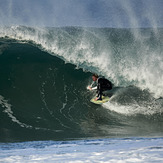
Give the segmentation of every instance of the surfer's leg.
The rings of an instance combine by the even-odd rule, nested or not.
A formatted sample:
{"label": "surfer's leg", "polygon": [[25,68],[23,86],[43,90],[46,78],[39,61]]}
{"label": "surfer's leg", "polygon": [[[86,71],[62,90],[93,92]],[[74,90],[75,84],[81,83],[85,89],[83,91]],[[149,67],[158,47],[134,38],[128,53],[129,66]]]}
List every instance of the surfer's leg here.
{"label": "surfer's leg", "polygon": [[98,99],[96,100],[102,100],[102,94],[103,94],[101,89],[99,90],[98,91],[97,97]]}

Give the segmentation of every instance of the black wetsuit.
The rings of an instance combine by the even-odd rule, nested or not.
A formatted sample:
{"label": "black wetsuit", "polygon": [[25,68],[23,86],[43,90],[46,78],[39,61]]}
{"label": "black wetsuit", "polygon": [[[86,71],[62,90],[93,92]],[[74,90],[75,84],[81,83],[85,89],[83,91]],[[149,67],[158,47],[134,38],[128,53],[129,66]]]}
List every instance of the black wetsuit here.
{"label": "black wetsuit", "polygon": [[98,78],[97,81],[97,94],[98,100],[102,100],[103,91],[110,90],[112,89],[112,83],[108,80],[104,78]]}

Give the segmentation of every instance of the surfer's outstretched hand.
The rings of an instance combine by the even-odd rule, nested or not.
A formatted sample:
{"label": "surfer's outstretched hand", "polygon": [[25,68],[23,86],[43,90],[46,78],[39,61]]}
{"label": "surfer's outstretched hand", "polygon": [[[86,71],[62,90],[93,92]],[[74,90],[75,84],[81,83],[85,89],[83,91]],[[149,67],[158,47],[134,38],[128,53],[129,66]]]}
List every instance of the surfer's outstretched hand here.
{"label": "surfer's outstretched hand", "polygon": [[92,90],[92,87],[91,86],[87,86],[87,87],[88,90]]}

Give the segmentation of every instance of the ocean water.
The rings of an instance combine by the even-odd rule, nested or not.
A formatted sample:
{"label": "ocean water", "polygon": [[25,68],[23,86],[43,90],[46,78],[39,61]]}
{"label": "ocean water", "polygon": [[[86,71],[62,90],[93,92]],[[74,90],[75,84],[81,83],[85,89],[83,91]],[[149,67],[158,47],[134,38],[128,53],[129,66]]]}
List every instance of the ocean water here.
{"label": "ocean water", "polygon": [[0,162],[121,162],[146,162],[150,163],[157,162],[162,162],[163,160],[162,154],[163,152],[162,142],[163,140],[162,138],[131,138],[127,139],[103,139],[89,140],[67,141],[43,141],[15,143],[1,144],[0,157]]}
{"label": "ocean water", "polygon": [[[100,161],[107,162],[162,162],[163,142],[162,144],[163,130],[163,74],[163,48],[162,44],[163,40],[163,29],[142,28],[136,29],[90,28],[79,27],[39,28],[20,26],[0,27],[0,162],[42,162],[46,161],[51,162],[55,161],[62,162],[96,162]],[[102,105],[97,105],[90,103],[90,99],[95,95],[95,92],[89,92],[86,88],[91,82],[91,74],[95,72],[105,77],[114,83],[114,87],[110,94],[110,101]]]}

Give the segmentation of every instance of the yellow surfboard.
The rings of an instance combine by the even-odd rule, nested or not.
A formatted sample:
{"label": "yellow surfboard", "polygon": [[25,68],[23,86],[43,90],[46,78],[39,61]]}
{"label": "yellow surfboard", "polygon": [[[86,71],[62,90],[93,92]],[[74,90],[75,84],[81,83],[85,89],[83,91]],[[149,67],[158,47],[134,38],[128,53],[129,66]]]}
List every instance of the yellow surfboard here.
{"label": "yellow surfboard", "polygon": [[94,100],[97,98],[95,97],[90,100],[92,103],[98,104],[102,104],[109,101],[109,97],[107,96],[102,96],[102,100],[96,100],[98,101]]}

